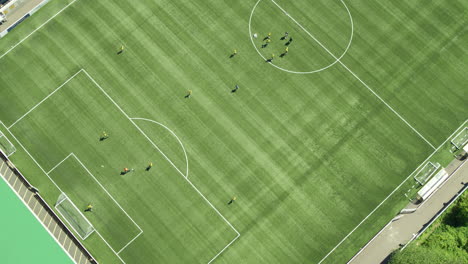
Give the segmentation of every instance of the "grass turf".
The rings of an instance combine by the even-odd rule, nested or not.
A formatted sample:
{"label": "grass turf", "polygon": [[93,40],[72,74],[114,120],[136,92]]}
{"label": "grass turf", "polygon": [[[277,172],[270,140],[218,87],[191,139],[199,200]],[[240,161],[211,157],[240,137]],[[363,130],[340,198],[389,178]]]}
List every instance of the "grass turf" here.
{"label": "grass turf", "polygon": [[[381,102],[356,78],[339,64],[317,74],[299,75],[282,72],[266,64],[253,48],[248,35],[249,17],[256,1],[157,1],[128,2],[79,0],[2,58],[0,120],[9,126],[83,67],[131,117],[142,117],[158,121],[172,129],[183,142],[189,157],[189,177],[199,189],[241,233],[241,237],[216,259],[217,263],[287,263],[318,262],[365,217],[432,152],[432,148]],[[72,151],[142,228],[145,232],[119,255],[128,263],[147,262],[154,259],[164,262],[207,262],[237,235],[227,225],[86,75],[80,73],[10,130],[47,172]],[[466,100],[465,77],[462,73],[466,35],[466,22],[461,17],[466,16],[466,3],[459,1],[450,6],[442,2],[403,4],[359,1],[347,4],[355,23],[353,43],[342,61],[434,145],[438,145],[466,119],[466,113],[457,110]],[[90,220],[116,251],[138,231],[76,163],[68,160],[49,176],[55,179],[65,178],[60,184],[77,204],[84,205],[91,197],[109,213],[96,209]],[[287,30],[294,39],[287,57],[274,59],[274,63],[294,71],[313,70],[334,61],[271,2],[261,0],[252,19],[252,30],[261,37],[270,32],[278,39]],[[337,55],[345,49],[350,32],[349,18],[341,2],[275,1]],[[326,259],[327,263],[345,262],[392,216],[405,199],[402,194],[393,197]],[[180,145],[168,131],[155,124],[136,119],[136,123],[158,145],[181,172],[186,168]],[[56,202],[59,192],[21,149],[12,158],[40,188],[50,203]],[[0,50],[5,51],[32,28],[67,3],[54,1],[0,42]],[[102,263],[117,263],[116,257],[97,235],[93,235],[84,242]],[[260,50],[268,57],[271,50],[279,55],[283,47],[275,38],[269,47]],[[134,166],[138,171],[133,175],[117,175],[124,166]],[[109,141],[99,142],[98,138],[103,129],[112,134]],[[156,166],[147,174],[143,168],[152,160]],[[239,198],[232,206],[225,205],[234,194]],[[192,99],[184,99],[187,88],[194,91]],[[123,54],[116,55],[121,43],[127,47]],[[236,94],[229,93],[236,83],[241,87]],[[236,57],[228,59],[234,48],[240,52]]]}

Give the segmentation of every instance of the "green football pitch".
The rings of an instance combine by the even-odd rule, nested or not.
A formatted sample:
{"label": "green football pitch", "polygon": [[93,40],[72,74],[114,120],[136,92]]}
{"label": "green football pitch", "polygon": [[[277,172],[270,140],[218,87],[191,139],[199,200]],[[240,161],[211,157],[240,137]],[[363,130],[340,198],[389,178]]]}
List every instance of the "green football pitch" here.
{"label": "green football pitch", "polygon": [[[37,13],[0,40],[0,130],[18,150],[10,157],[52,207],[64,192],[68,203],[77,207],[75,222],[65,219],[80,238],[80,228],[89,223],[94,229],[81,240],[100,263],[345,263],[407,203],[405,183],[421,164],[444,146],[443,141],[467,123],[468,1],[431,1],[233,0],[132,0],[53,0]],[[82,212],[90,202],[93,206],[93,212]],[[104,130],[109,136],[106,140],[100,138]]]}

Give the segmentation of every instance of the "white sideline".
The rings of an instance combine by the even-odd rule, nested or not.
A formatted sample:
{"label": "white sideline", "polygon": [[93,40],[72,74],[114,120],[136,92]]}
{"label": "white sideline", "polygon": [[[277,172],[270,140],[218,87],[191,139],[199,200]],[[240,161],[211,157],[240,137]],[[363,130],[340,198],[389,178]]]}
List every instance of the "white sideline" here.
{"label": "white sideline", "polygon": [[55,93],[68,83],[71,80],[83,70],[80,70],[68,79],[62,84],[52,92],[43,99],[33,107],[17,120],[6,129],[10,129],[20,121],[31,112],[46,100]]}
{"label": "white sideline", "polygon": [[9,53],[19,45],[27,39],[37,31],[42,28],[42,27],[48,23],[58,15],[61,13],[71,5],[78,0],[74,0],[60,10],[45,22],[39,26],[39,27],[34,30],[24,38],[5,52],[5,53],[0,56],[0,60],[1,59]]}
{"label": "white sideline", "polygon": [[[190,185],[210,206],[236,234],[235,238],[211,259],[208,263],[212,262],[234,242],[240,237],[240,233],[234,227],[216,208],[180,170],[175,165],[160,149],[143,131],[133,120],[138,118],[130,118],[128,115],[89,74],[86,70],[81,69],[71,77],[63,84],[42,100],[26,113],[13,123],[10,128],[5,126],[0,120],[0,122],[12,136],[31,158],[35,163],[54,184],[60,192],[64,193],[60,188],[40,165],[13,134],[9,129],[14,125],[20,121],[52,95],[60,89],[73,78],[82,72],[83,72],[120,111],[137,129],[151,144],[156,149],[161,153],[164,157]],[[81,162],[75,154],[71,153],[65,159],[61,161],[48,172],[53,171],[56,167],[70,156],[74,156],[85,169],[98,183],[122,210],[126,213],[107,191],[95,178]],[[118,254],[128,246],[132,242],[142,234],[140,233],[134,238],[117,253],[107,242],[97,230],[95,232],[99,235],[108,246],[119,258],[124,263],[125,263]],[[127,215],[142,232],[140,227]]]}
{"label": "white sideline", "polygon": [[432,144],[407,121],[395,110],[375,92],[340,60],[341,59],[337,57],[306,29],[287,12],[273,0],[269,0],[273,3],[287,16],[298,26],[314,40],[318,44],[331,56],[336,60],[350,73],[362,84],[375,96],[396,115],[408,126],[421,138],[430,146],[434,149],[436,149]]}
{"label": "white sideline", "polygon": [[184,146],[182,142],[179,138],[173,131],[163,124],[154,120],[149,119],[145,118],[130,118],[133,120],[141,120],[151,122],[157,124],[161,126],[167,130],[174,136],[181,146],[185,156],[186,164],[186,172],[185,177],[188,178],[189,171],[188,158],[185,147]]}
{"label": "white sideline", "polygon": [[356,229],[360,227],[365,220],[369,217],[391,196],[409,179],[418,171],[422,168],[422,166],[426,164],[431,157],[445,144],[446,144],[453,135],[468,122],[468,119],[463,122],[461,126],[460,126],[436,149],[429,156],[409,175],[404,179],[402,183],[395,188],[374,210],[367,216],[346,236],[323,258],[317,263],[319,264],[321,263],[340,246]]}

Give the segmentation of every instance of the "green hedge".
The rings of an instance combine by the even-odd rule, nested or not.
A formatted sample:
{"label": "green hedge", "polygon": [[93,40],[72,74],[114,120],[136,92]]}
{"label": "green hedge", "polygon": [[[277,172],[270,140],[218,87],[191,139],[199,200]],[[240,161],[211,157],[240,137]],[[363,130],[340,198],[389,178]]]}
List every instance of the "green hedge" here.
{"label": "green hedge", "polygon": [[426,232],[428,235],[421,237],[415,241],[403,251],[397,250],[390,256],[389,264],[425,264],[429,263],[434,264],[451,263],[455,264],[462,263],[468,263],[468,192],[466,192],[435,222]]}

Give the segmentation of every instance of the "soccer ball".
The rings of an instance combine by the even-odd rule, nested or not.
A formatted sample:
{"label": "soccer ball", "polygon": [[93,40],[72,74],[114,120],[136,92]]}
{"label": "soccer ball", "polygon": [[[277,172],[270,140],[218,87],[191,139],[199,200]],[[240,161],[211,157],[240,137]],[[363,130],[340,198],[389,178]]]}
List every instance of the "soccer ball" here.
{"label": "soccer ball", "polygon": [[258,36],[257,33],[254,33],[253,36],[255,38],[259,37]]}

